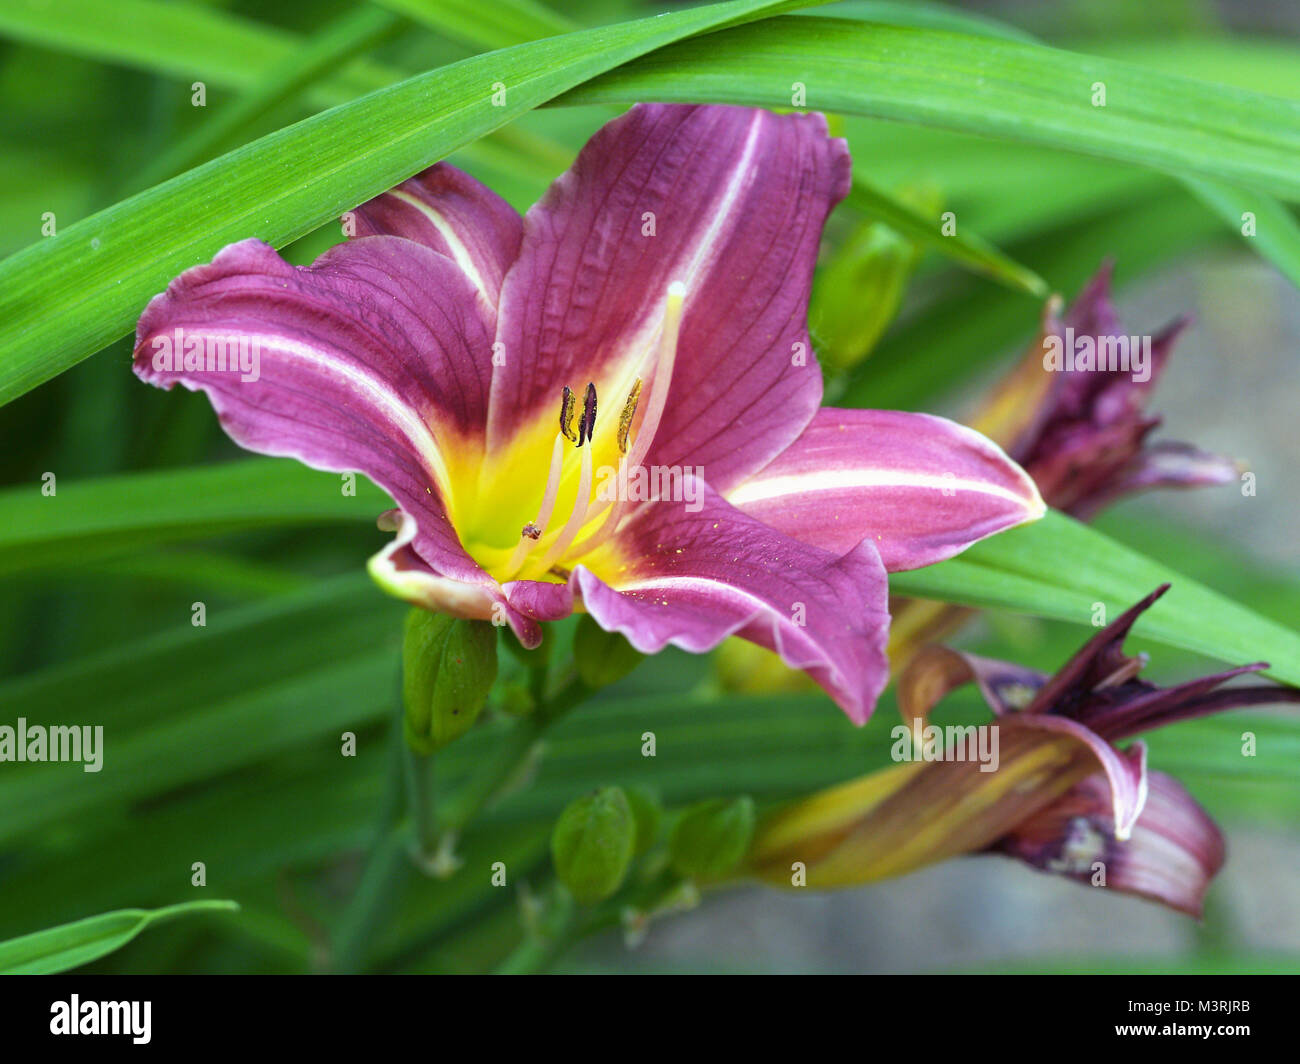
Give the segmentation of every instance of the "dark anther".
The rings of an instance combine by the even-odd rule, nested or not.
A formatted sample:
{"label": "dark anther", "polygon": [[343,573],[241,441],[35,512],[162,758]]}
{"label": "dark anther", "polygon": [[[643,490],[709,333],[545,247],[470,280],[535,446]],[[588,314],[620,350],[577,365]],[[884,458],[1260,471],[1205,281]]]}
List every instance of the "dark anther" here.
{"label": "dark anther", "polygon": [[521,534],[531,539],[536,540],[540,538],[542,531],[535,523],[529,522],[523,528]]}
{"label": "dark anther", "polygon": [[571,441],[578,441],[573,429],[573,418],[575,407],[575,395],[566,384],[563,388],[562,403],[560,415],[560,428],[563,435]]}
{"label": "dark anther", "polygon": [[584,441],[592,441],[597,410],[597,398],[594,383],[589,382],[586,388],[584,399],[584,410],[579,422],[579,434],[577,446],[581,447]]}
{"label": "dark anther", "polygon": [[620,453],[624,455],[627,454],[632,421],[636,411],[642,382],[638,377],[632,388],[620,416],[618,431],[618,442]]}

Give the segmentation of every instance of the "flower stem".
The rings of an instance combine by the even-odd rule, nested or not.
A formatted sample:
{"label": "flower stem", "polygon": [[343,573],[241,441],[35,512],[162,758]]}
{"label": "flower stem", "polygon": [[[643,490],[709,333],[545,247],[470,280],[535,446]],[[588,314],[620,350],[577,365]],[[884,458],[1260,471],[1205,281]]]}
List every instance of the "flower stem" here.
{"label": "flower stem", "polygon": [[[409,855],[413,850],[424,870],[441,876],[454,871],[455,862],[450,850],[457,835],[466,827],[519,768],[547,728],[593,692],[576,678],[512,728],[502,745],[458,793],[435,809],[432,758],[411,753],[403,738],[401,706],[392,733],[392,764],[375,835],[356,891],[343,914],[334,937],[333,971],[347,973],[363,970],[367,949],[383,914],[390,910],[413,865]],[[409,821],[402,816],[402,793],[405,788],[412,814]],[[555,958],[539,957],[535,963],[549,962]]]}
{"label": "flower stem", "polygon": [[434,755],[417,753],[404,744],[404,762],[408,803],[412,820],[412,848],[418,864],[425,865],[432,861],[437,851],[440,834],[437,817],[436,789],[434,779]]}
{"label": "flower stem", "polygon": [[520,767],[547,729],[592,692],[586,685],[575,679],[549,699],[541,702],[533,714],[515,725],[495,754],[442,809],[438,825],[443,833],[459,832],[465,828]]}

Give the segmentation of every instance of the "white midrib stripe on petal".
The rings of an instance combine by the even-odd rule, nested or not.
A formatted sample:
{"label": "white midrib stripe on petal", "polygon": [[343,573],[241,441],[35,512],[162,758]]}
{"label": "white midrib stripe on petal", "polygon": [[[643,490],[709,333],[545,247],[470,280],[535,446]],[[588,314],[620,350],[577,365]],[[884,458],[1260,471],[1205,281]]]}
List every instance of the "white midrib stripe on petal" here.
{"label": "white midrib stripe on petal", "polygon": [[804,495],[814,492],[877,488],[910,488],[957,492],[973,492],[1012,501],[1022,508],[1032,507],[1033,500],[1000,485],[939,475],[892,472],[869,468],[829,470],[754,479],[739,486],[727,496],[727,501],[737,506],[788,496]]}
{"label": "white midrib stripe on petal", "polygon": [[429,220],[449,246],[453,259],[486,300],[494,303],[494,297],[478,269],[473,257],[450,223],[446,218],[420,199],[397,189],[392,189],[387,194],[413,207]]}
{"label": "white midrib stripe on petal", "polygon": [[[720,232],[731,220],[730,215],[749,177],[755,155],[763,112],[758,111],[752,120],[740,158],[733,169],[721,198],[711,209],[710,222],[700,237],[694,241],[684,267],[672,272],[667,285],[682,284],[685,288],[683,295],[686,300],[699,291],[698,278]],[[650,312],[638,330],[623,340],[622,371],[612,384],[615,395],[626,395],[630,390],[633,380],[654,370],[654,343],[663,326],[663,318]],[[601,412],[603,431],[618,415],[620,407],[606,405]],[[653,301],[667,295],[667,287],[664,292],[648,291],[647,296]],[[659,383],[656,379],[651,386],[656,389],[667,386],[670,382]],[[643,456],[653,440],[648,440],[641,447]]]}
{"label": "white midrib stripe on petal", "polygon": [[275,334],[255,334],[193,328],[186,328],[186,337],[209,337],[226,341],[246,338],[264,353],[271,350],[281,351],[347,383],[357,389],[383,414],[396,423],[425,462],[426,467],[444,493],[450,490],[450,478],[435,437],[429,425],[387,385],[355,369],[353,365],[332,357],[316,348]]}
{"label": "white midrib stripe on petal", "polygon": [[728,596],[747,601],[765,610],[773,610],[772,605],[753,594],[724,581],[702,577],[676,576],[663,576],[628,582],[615,581],[609,585],[619,592],[660,588],[673,588],[706,591],[716,594],[720,590],[726,592]]}
{"label": "white midrib stripe on petal", "polygon": [[712,210],[713,215],[707,229],[698,241],[683,276],[676,276],[670,279],[687,285],[688,294],[697,290],[696,279],[720,231],[731,220],[731,213],[750,175],[764,113],[757,110],[752,120],[741,156],[729,180],[722,198]]}

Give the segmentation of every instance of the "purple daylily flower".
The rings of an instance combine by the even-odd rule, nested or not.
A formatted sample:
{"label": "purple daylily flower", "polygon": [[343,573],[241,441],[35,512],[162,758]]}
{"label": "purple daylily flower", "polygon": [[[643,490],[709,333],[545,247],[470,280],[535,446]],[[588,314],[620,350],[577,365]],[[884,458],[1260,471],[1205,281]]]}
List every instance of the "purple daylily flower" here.
{"label": "purple daylily flower", "polygon": [[[205,390],[230,437],[251,451],[295,457],[316,469],[364,472],[398,504],[384,523],[398,535],[369,565],[383,588],[424,608],[509,623],[525,646],[538,645],[542,623],[581,609],[647,654],[670,644],[703,653],[734,633],[777,651],[790,666],[808,671],[857,722],[865,721],[888,677],[886,571],[933,564],[996,532],[1044,513],[1034,482],[994,444],[952,421],[916,414],[819,408],[823,388],[805,325],[811,278],[825,217],[850,187],[850,162],[845,142],[828,137],[824,118],[727,107],[641,105],[602,128],[526,217],[462,172],[441,163],[356,209],[356,237],[306,267],[290,266],[260,240],[241,241],[177,278],[149,304],[138,325],[134,370],[148,383]],[[250,381],[204,357],[241,343],[257,345],[261,372]]]}

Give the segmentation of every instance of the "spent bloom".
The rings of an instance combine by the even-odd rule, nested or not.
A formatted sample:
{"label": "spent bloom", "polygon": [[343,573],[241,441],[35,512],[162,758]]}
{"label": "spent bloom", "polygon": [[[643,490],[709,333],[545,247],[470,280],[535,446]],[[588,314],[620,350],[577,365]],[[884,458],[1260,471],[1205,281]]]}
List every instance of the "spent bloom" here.
{"label": "spent bloom", "polygon": [[790,885],[792,864],[802,862],[808,887],[837,887],[869,882],[962,854],[994,852],[1015,856],[1042,870],[1156,900],[1181,911],[1199,916],[1205,889],[1224,861],[1224,840],[1215,824],[1175,778],[1148,770],[1145,743],[1116,746],[1139,733],[1224,710],[1263,703],[1300,701],[1300,691],[1263,684],[1223,687],[1230,680],[1268,667],[1259,662],[1165,688],[1140,678],[1147,658],[1125,654],[1122,645],[1135,620],[1165,592],[1167,584],[1141,601],[1092,638],[1053,677],[1016,665],[931,646],[918,654],[899,677],[898,698],[905,726],[919,732],[930,727],[929,712],[954,688],[974,681],[995,716],[999,756],[995,772],[949,747],[937,758],[900,764],[800,800],[774,813],[760,827],[749,859],[750,873],[776,884]]}
{"label": "spent bloom", "polygon": [[[1155,488],[1192,488],[1232,482],[1239,476],[1236,462],[1178,441],[1148,442],[1162,420],[1145,409],[1189,319],[1180,317],[1153,337],[1128,335],[1121,324],[1110,295],[1112,265],[1105,262],[1065,313],[1056,296],[1045,305],[1039,333],[1017,364],[993,389],[969,422],[999,444],[1032,476],[1047,505],[1088,521],[1103,508],[1131,494]],[[947,604],[896,598],[891,604],[893,623],[888,656],[898,668],[925,643],[948,637],[971,615],[968,609]]]}
{"label": "spent bloom", "polygon": [[[985,536],[1043,514],[1042,500],[1025,472],[980,434],[938,417],[881,411],[820,409],[822,383],[806,330],[811,277],[826,216],[850,187],[850,160],[845,142],[828,137],[824,118],[727,107],[640,105],[595,133],[571,167],[523,217],[468,175],[440,163],[356,209],[355,236],[306,267],[291,266],[258,239],[238,242],[177,278],[149,304],[138,324],[134,370],[148,383],[205,390],[229,436],[248,450],[296,458],[317,469],[364,472],[397,503],[380,524],[397,535],[369,564],[384,589],[427,610],[509,624],[524,646],[538,645],[542,623],[581,610],[646,654],[671,644],[700,653],[737,634],[776,651],[791,666],[809,672],[857,722],[865,719],[887,679],[887,571],[933,564]],[[258,373],[232,373],[214,355],[234,346],[258,351]]]}
{"label": "spent bloom", "polygon": [[1155,336],[1129,336],[1121,323],[1110,296],[1112,264],[1102,265],[1064,315],[1058,297],[1046,303],[1039,335],[1016,368],[1003,379],[973,424],[999,443],[1032,475],[1047,504],[1086,521],[1107,504],[1130,494],[1157,487],[1195,487],[1232,482],[1238,475],[1236,463],[1177,441],[1147,442],[1162,418],[1146,412],[1147,403],[1189,319],[1180,317]]}

